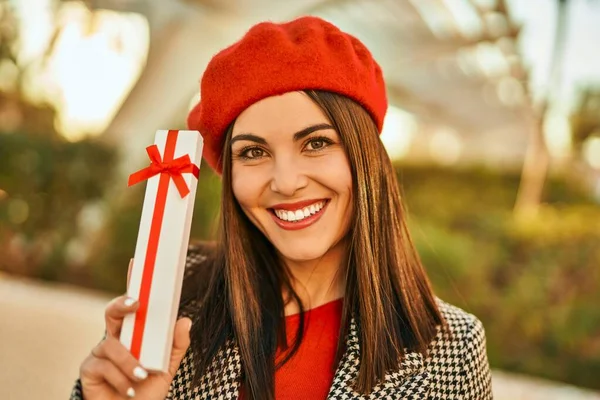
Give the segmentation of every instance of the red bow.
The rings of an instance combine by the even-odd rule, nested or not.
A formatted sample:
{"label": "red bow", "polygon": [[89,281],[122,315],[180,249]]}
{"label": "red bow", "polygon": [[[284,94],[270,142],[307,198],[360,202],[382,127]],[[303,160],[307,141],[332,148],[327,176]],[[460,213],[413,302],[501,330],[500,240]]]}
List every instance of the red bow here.
{"label": "red bow", "polygon": [[190,191],[182,175],[184,173],[192,173],[197,179],[199,175],[199,168],[191,162],[189,155],[185,155],[168,162],[163,162],[157,145],[150,145],[146,150],[151,161],[151,165],[130,175],[127,186],[131,186],[148,179],[160,173],[167,173],[173,180],[182,198],[186,196]]}

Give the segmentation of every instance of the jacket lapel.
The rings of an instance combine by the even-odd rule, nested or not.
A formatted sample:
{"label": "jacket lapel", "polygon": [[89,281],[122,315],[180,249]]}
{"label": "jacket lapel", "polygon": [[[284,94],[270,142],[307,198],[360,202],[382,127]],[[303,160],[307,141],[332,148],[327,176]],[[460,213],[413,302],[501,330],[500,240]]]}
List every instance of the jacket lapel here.
{"label": "jacket lapel", "polygon": [[241,361],[238,348],[232,340],[229,340],[217,354],[214,358],[207,372],[202,376],[200,385],[195,388],[194,398],[199,398],[203,400],[208,400],[237,399],[239,395],[239,388],[241,376]]}
{"label": "jacket lapel", "polygon": [[352,385],[357,377],[360,366],[360,348],[358,328],[356,320],[352,318],[346,344],[346,351],[334,375],[333,382],[328,395],[328,400],[348,399],[421,399],[427,394],[429,383],[429,374],[425,369],[423,357],[419,352],[408,352],[399,365],[398,370],[386,374],[382,382],[376,385],[371,393],[367,396],[360,395],[352,389]]}

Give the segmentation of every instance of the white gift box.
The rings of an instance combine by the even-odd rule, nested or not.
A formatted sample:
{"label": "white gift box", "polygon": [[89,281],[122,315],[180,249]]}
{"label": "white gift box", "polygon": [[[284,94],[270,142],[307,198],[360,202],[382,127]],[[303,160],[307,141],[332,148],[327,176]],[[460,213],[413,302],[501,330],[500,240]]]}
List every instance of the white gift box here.
{"label": "white gift box", "polygon": [[147,180],[146,189],[134,258],[126,295],[139,301],[140,305],[136,313],[126,316],[123,322],[120,341],[140,362],[143,367],[150,371],[167,371],[172,347],[174,328],[177,318],[188,245],[197,184],[197,178],[202,155],[203,141],[198,131],[158,130],[155,137],[155,144],[146,148],[151,161],[151,165],[130,176],[129,186]]}

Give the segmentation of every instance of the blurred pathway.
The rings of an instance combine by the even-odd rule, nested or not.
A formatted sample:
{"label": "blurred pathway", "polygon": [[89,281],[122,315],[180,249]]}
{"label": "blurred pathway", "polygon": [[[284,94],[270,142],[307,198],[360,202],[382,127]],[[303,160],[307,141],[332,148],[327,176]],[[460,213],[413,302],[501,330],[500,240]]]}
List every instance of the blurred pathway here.
{"label": "blurred pathway", "polygon": [[[94,345],[101,339],[104,329],[103,310],[110,297],[105,294],[64,285],[43,283],[11,277],[0,273],[0,400],[63,400],[68,399],[71,387],[78,374],[79,365]],[[600,395],[572,387],[546,381],[517,376],[494,370],[493,374],[494,400],[600,400]]]}
{"label": "blurred pathway", "polygon": [[73,287],[16,279],[0,274],[0,400],[64,400],[69,398],[70,390],[78,374],[79,365],[93,346],[102,338],[104,330],[104,307],[110,297],[95,292],[82,290]]}

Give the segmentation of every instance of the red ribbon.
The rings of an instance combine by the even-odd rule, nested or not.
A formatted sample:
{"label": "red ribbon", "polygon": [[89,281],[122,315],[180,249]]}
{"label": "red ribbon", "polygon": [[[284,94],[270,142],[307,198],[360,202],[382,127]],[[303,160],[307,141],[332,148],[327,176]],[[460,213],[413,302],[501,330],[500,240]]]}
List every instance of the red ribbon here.
{"label": "red ribbon", "polygon": [[160,174],[157,196],[153,213],[144,264],[139,297],[139,304],[134,325],[132,342],[130,351],[135,358],[139,359],[147,315],[153,274],[155,266],[157,253],[170,180],[172,178],[182,198],[186,196],[190,191],[182,175],[184,173],[192,173],[197,179],[199,175],[199,168],[190,161],[189,155],[185,155],[174,160],[175,149],[178,135],[178,130],[169,130],[162,160],[157,145],[150,146],[146,149],[151,161],[151,165],[130,175],[128,185],[130,186]]}
{"label": "red ribbon", "polygon": [[165,161],[161,159],[160,153],[158,148],[155,144],[145,148],[151,161],[151,165],[130,175],[128,182],[128,186],[132,186],[138,183],[148,179],[158,174],[168,174],[173,180],[182,198],[186,196],[190,191],[182,175],[184,173],[192,173],[194,177],[198,178],[199,174],[199,168],[191,162],[189,155],[182,156],[170,161]]}

